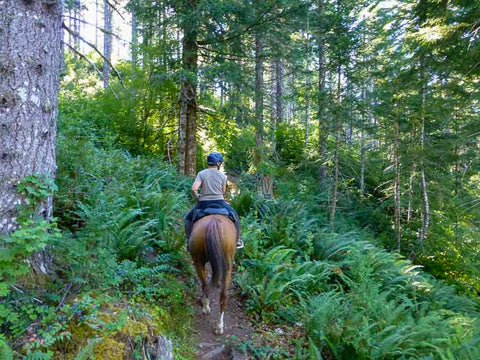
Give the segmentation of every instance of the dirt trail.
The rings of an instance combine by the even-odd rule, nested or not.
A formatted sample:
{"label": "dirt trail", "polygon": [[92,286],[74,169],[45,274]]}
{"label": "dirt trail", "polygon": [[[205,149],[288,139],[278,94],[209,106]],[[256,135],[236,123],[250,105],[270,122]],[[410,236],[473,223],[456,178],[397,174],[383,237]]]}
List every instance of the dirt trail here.
{"label": "dirt trail", "polygon": [[201,304],[198,300],[195,306],[196,311],[195,324],[195,329],[197,340],[197,347],[196,358],[200,360],[215,359],[232,359],[237,360],[250,358],[246,354],[242,354],[234,345],[253,338],[254,330],[250,322],[249,317],[245,314],[240,298],[240,289],[233,283],[228,292],[228,301],[225,316],[225,330],[223,335],[215,335],[214,330],[219,317],[219,288],[211,287],[209,296],[211,312],[206,315],[202,314]]}

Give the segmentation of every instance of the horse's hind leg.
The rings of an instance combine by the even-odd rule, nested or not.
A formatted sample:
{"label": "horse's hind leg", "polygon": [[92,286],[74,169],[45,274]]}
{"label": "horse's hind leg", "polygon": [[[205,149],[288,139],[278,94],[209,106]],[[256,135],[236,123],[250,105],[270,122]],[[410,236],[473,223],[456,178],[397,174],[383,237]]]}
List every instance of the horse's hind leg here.
{"label": "horse's hind leg", "polygon": [[202,263],[195,262],[194,265],[195,268],[198,276],[201,282],[202,288],[202,300],[201,298],[202,306],[202,312],[205,314],[209,313],[210,311],[208,295],[209,289],[208,290],[207,277],[206,268],[205,264],[200,264]]}
{"label": "horse's hind leg", "polygon": [[226,307],[227,299],[227,292],[230,285],[231,279],[231,274],[232,268],[231,264],[227,264],[225,275],[223,280],[220,295],[220,316],[215,330],[215,334],[219,335],[223,334],[224,330],[224,315]]}

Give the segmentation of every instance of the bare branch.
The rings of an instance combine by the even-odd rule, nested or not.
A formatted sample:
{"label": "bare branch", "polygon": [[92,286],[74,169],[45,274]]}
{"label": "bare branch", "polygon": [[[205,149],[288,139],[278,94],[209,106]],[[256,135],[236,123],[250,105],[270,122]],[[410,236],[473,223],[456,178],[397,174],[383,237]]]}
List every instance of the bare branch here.
{"label": "bare branch", "polygon": [[[87,57],[65,42],[63,42],[64,44],[65,45],[82,58],[84,59],[95,69],[102,79],[103,79],[103,74],[94,63],[90,61]],[[118,96],[110,85],[109,86],[109,87],[113,94],[116,99],[119,100],[119,98]]]}
{"label": "bare branch", "polygon": [[[125,21],[125,19],[121,13],[119,11],[112,3],[107,0],[106,0],[107,4],[116,12],[117,12],[120,17]],[[115,0],[116,5],[118,5],[120,4],[116,1]]]}
{"label": "bare branch", "polygon": [[119,35],[113,32],[107,30],[101,27],[86,21],[82,19],[77,18],[73,16],[68,15],[64,15],[65,18],[70,18],[68,19],[76,20],[82,23],[93,27],[98,29],[102,32],[113,36],[119,40],[130,45],[132,45],[133,44],[129,41],[120,37]]}
{"label": "bare branch", "polygon": [[106,58],[102,52],[93,44],[82,37],[81,35],[67,27],[64,22],[63,24],[62,22],[62,27],[70,34],[73,36],[78,38],[88,45],[98,53],[109,65],[115,73],[117,76],[123,88],[125,89],[125,87],[123,83],[123,81],[119,73],[108,58]]}

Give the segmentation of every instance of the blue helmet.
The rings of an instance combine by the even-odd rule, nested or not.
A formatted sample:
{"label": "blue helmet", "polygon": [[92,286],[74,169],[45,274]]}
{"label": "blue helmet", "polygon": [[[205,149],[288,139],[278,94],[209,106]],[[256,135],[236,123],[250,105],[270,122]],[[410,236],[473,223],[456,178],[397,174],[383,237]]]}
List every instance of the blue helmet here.
{"label": "blue helmet", "polygon": [[224,159],[222,155],[218,152],[211,152],[207,157],[207,163],[208,165],[219,166],[219,163],[223,163],[224,161]]}

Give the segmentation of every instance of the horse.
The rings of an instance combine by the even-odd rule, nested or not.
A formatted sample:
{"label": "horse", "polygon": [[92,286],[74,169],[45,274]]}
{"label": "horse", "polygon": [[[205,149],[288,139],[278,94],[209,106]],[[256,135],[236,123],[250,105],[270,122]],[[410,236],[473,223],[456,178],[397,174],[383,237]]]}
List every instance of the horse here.
{"label": "horse", "polygon": [[208,295],[209,291],[207,280],[206,263],[209,262],[212,269],[212,285],[221,285],[220,298],[220,316],[215,330],[215,334],[219,335],[223,334],[224,328],[224,316],[227,300],[227,291],[230,285],[232,268],[234,258],[236,250],[236,245],[237,231],[233,222],[226,216],[214,214],[206,216],[196,221],[193,226],[189,240],[190,252],[196,272],[201,282],[203,295],[201,301],[203,314],[208,314],[210,310]]}

